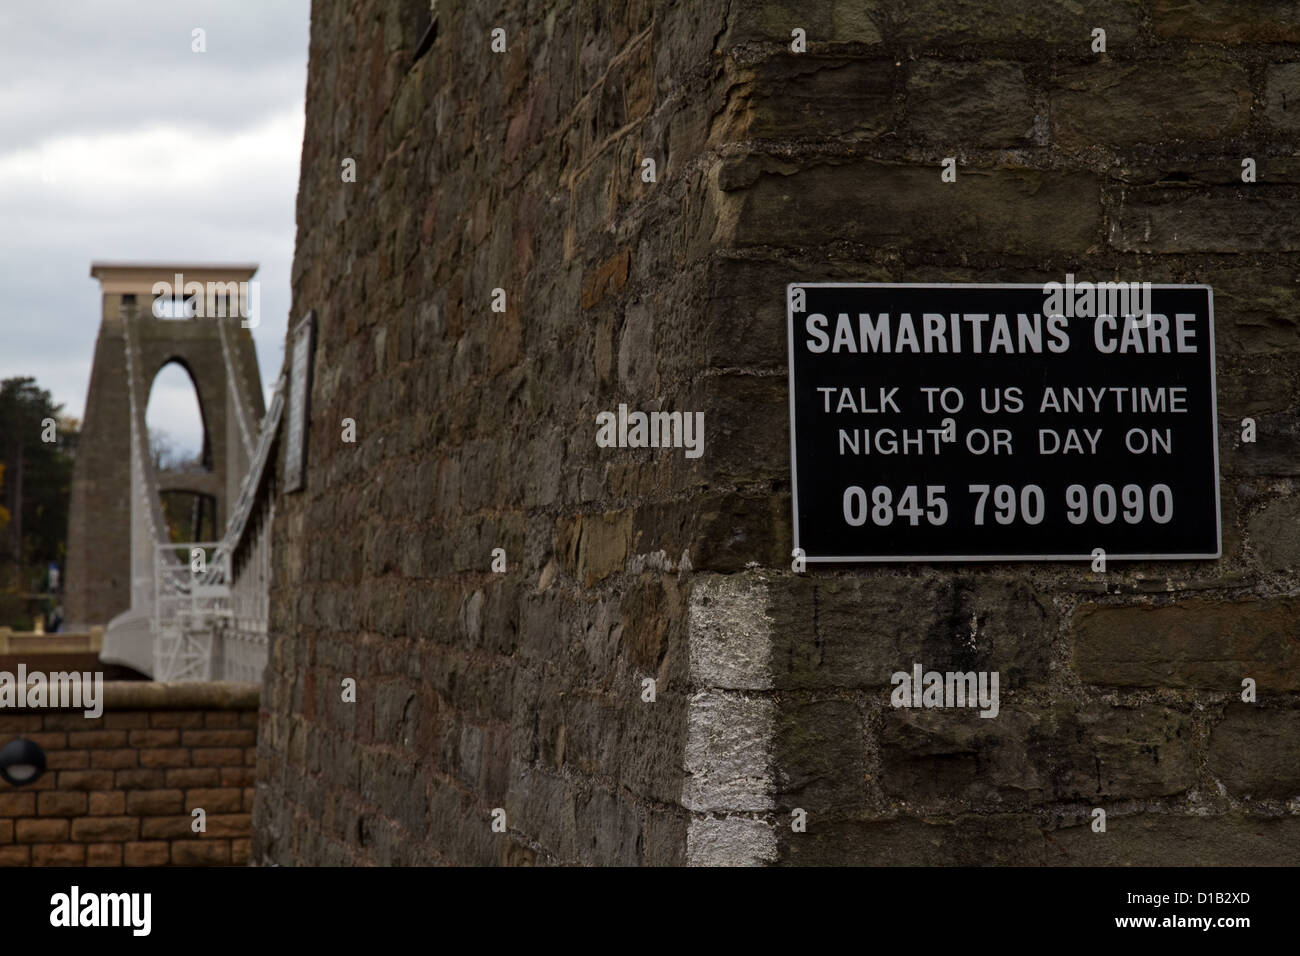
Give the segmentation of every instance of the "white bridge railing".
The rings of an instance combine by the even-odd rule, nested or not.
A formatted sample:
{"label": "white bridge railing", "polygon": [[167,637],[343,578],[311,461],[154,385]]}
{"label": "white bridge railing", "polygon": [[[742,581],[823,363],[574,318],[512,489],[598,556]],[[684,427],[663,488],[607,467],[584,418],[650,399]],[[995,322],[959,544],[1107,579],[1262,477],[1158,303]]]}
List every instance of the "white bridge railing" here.
{"label": "white bridge railing", "polygon": [[155,589],[152,623],[155,681],[260,680],[267,660],[270,565],[270,534],[274,513],[268,465],[284,403],[286,377],[281,375],[259,432],[256,449],[222,539],[217,542],[171,543],[156,542],[153,572]]}
{"label": "white bridge railing", "polygon": [[253,444],[250,464],[220,541],[172,543],[161,507],[157,474],[149,453],[145,416],[146,382],[142,381],[138,345],[132,337],[132,315],[124,315],[126,364],[132,435],[132,601],[130,609],[109,622],[105,640],[114,652],[105,658],[151,672],[156,681],[260,680],[267,660],[269,587],[272,577],[270,534],[275,512],[270,459],[285,401],[287,377],[282,373],[276,384],[272,400],[255,436],[249,434],[230,350],[223,327],[221,340],[227,383],[246,450]]}
{"label": "white bridge railing", "polygon": [[154,636],[154,676],[156,680],[177,681],[201,681],[214,679],[214,654],[230,612],[230,591],[226,581],[224,557],[219,555],[217,542],[155,543],[153,630]]}

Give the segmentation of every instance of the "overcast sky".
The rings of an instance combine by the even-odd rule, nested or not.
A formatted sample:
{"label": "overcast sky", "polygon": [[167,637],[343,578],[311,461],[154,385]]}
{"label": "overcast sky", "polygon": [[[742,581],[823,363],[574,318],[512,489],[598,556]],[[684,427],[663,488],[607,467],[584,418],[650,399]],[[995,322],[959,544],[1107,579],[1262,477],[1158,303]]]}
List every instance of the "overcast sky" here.
{"label": "overcast sky", "polygon": [[[287,318],[309,37],[309,0],[53,0],[0,5],[0,378],[30,374],[75,416],[81,419],[101,311],[98,282],[89,276],[91,261],[258,262],[262,316],[254,334],[264,387],[269,389],[280,371]],[[191,424],[192,393],[184,373],[158,377],[149,417],[183,447],[197,449],[200,436]],[[192,52],[194,29],[206,31],[206,53]]]}

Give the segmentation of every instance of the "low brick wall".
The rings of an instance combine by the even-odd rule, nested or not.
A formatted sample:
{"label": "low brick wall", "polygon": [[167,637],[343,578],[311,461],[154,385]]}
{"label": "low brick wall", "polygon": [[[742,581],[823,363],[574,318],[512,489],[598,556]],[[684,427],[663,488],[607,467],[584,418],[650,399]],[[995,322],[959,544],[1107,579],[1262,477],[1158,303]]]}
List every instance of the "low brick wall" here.
{"label": "low brick wall", "polygon": [[[83,865],[95,866],[240,865],[248,861],[260,685],[239,683],[170,684],[147,682],[105,682],[102,717],[88,718],[78,709],[10,709],[0,713],[0,748],[19,736],[39,744],[47,754],[47,770],[37,781],[19,788],[0,781],[0,866]],[[206,811],[206,832],[193,832],[193,809]]]}
{"label": "low brick wall", "polygon": [[15,631],[7,627],[0,627],[0,655],[16,655],[22,657],[35,653],[47,654],[64,653],[82,654],[87,653],[98,654],[102,649],[103,627],[92,627],[86,631],[52,633]]}

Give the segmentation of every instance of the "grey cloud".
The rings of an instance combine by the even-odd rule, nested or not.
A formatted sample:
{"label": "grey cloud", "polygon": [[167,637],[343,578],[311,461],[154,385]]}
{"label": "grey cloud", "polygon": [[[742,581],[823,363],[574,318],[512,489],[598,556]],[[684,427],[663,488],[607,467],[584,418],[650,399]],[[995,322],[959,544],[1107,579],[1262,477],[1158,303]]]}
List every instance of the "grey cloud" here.
{"label": "grey cloud", "polygon": [[[263,323],[254,332],[264,381],[269,387],[279,370],[288,311],[301,121],[306,77],[309,6],[307,0],[264,2],[62,2],[3,5],[0,12],[0,198],[0,377],[31,374],[75,415],[81,416],[100,313],[97,283],[88,276],[92,260],[258,261],[261,265]],[[32,178],[29,158],[59,156],[59,175],[51,180]],[[206,29],[207,53],[191,53],[191,29]],[[250,140],[275,119],[275,129]]]}

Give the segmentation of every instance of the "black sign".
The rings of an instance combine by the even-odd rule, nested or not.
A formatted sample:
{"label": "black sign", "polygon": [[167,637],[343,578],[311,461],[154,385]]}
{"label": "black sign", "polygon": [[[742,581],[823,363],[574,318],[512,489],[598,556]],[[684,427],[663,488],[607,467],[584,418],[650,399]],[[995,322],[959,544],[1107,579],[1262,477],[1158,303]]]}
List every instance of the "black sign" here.
{"label": "black sign", "polygon": [[1152,559],[1216,558],[1221,554],[1212,301],[1210,287],[1125,283],[1075,284],[1072,275],[1063,283],[1024,285],[904,285],[813,283],[788,286],[792,479],[795,545],[808,562]]}

